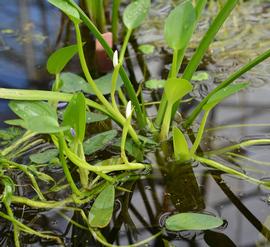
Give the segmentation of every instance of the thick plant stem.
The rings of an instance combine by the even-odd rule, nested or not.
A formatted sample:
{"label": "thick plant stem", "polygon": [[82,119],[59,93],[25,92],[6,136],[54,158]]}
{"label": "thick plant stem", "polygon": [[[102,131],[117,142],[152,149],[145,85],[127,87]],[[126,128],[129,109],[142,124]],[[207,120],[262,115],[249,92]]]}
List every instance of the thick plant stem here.
{"label": "thick plant stem", "polygon": [[[78,51],[82,69],[87,80],[90,85],[98,98],[108,111],[116,120],[118,122],[124,127],[125,119],[118,111],[116,111],[113,107],[106,99],[96,85],[91,76],[87,67],[87,66],[83,50],[83,49],[80,30],[78,24],[75,24],[76,36],[77,37]],[[140,144],[139,138],[138,137],[131,125],[129,128],[129,132],[135,143]]]}
{"label": "thick plant stem", "polygon": [[[125,71],[122,66],[121,66],[119,71],[130,99],[132,101],[132,105],[134,106],[137,118],[138,123],[140,128],[144,128],[146,124],[146,117],[142,114],[142,110],[141,108],[134,89]],[[112,60],[113,56],[113,51],[97,29],[91,21],[83,11],[73,0],[69,0],[69,3],[75,8],[76,8],[79,13],[81,18],[85,24],[93,34],[99,41],[100,43],[103,47],[108,55]]]}
{"label": "thick plant stem", "polygon": [[112,15],[112,27],[113,41],[115,45],[118,41],[118,21],[119,17],[118,12],[121,0],[113,0]]}
{"label": "thick plant stem", "polygon": [[201,111],[203,107],[207,102],[210,97],[218,91],[223,88],[229,85],[230,84],[242,75],[263,61],[270,57],[270,49],[268,50],[259,56],[252,60],[241,68],[232,74],[224,81],[206,96],[193,111],[187,119],[184,124],[184,127],[189,127]]}
{"label": "thick plant stem", "polygon": [[210,111],[208,110],[209,111],[205,111],[203,118],[202,118],[200,126],[194,143],[191,149],[190,150],[191,155],[193,155],[196,151],[199,146],[202,139],[205,127],[206,122]]}

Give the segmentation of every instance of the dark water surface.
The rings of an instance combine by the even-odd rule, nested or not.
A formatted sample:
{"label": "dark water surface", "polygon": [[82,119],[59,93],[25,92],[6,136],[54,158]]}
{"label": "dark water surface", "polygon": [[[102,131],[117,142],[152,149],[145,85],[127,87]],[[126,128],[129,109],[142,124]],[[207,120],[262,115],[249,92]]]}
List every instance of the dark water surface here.
{"label": "dark water surface", "polygon": [[[219,246],[233,246],[248,247],[270,246],[270,191],[260,187],[224,174],[219,173],[198,164],[178,166],[166,163],[157,153],[150,153],[146,158],[151,163],[159,163],[163,168],[156,168],[150,173],[124,185],[129,189],[134,189],[133,193],[119,193],[115,208],[115,216],[112,224],[104,231],[104,235],[114,244],[127,245],[146,238],[157,232],[162,227],[167,216],[175,212],[197,211],[219,216],[225,221],[223,227],[210,231],[198,232],[164,233],[162,237],[172,244],[166,246]],[[46,61],[48,56],[56,47],[60,47],[72,38],[67,38],[68,30],[67,26],[61,29],[61,19],[59,13],[45,1],[35,0],[0,0],[0,87],[17,88],[48,89],[52,78],[46,71]],[[197,83],[192,103],[204,96],[208,91],[232,72],[250,59],[269,48],[270,42],[270,2],[248,1],[237,7],[211,46],[204,61],[199,70],[207,71],[210,79]],[[244,140],[270,137],[270,63],[269,59],[242,77],[240,81],[250,81],[250,88],[230,98],[214,109],[211,115],[202,148],[206,151],[237,143]],[[166,17],[175,1],[161,1],[155,0],[151,11],[149,20],[134,34],[132,43],[129,47],[127,69],[133,82],[141,82],[143,77],[155,79],[166,78],[172,53],[164,44],[162,36],[162,19]],[[59,209],[41,212],[31,209],[24,209],[24,219],[32,227],[39,230],[49,230],[63,237],[67,246],[99,246],[92,238],[89,232],[78,229],[58,215]],[[227,157],[219,158],[220,162],[239,168],[249,175],[261,179],[270,178],[269,145],[244,148],[240,152],[250,159],[244,160],[234,156],[232,161]],[[209,24],[211,16],[216,12],[216,6],[210,6],[188,51],[188,58],[192,53],[197,41]],[[0,246],[13,246],[8,239],[10,233],[10,225],[0,219]],[[41,239],[34,237],[24,236],[22,246],[60,246]],[[146,56],[137,55],[138,44],[148,43],[155,44],[155,53]],[[7,108],[7,102],[0,100],[0,120],[10,119],[12,115]],[[161,237],[152,242],[147,246],[165,246]],[[70,63],[68,71],[78,71],[77,63]],[[80,218],[73,212],[61,211],[69,217]],[[145,90],[145,97],[150,99],[155,93]],[[149,114],[155,114],[155,107],[148,107]],[[260,161],[256,165],[251,159]],[[18,209],[17,217],[23,213]],[[187,109],[193,106],[186,104]],[[54,174],[61,176],[59,171]]]}

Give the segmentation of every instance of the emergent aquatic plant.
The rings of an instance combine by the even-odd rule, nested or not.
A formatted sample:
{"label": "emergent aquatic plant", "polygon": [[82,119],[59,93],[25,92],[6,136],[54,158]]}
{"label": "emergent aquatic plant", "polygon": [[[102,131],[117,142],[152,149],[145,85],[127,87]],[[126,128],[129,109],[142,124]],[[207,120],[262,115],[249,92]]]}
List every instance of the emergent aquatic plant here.
{"label": "emergent aquatic plant", "polygon": [[[0,181],[3,186],[1,201],[7,212],[0,212],[0,216],[13,223],[15,247],[20,245],[19,236],[20,231],[61,242],[60,238],[47,233],[41,233],[30,228],[15,218],[10,204],[22,204],[36,208],[51,208],[60,207],[72,209],[79,212],[84,225],[72,221],[72,223],[90,231],[99,242],[106,246],[111,246],[98,229],[108,225],[112,217],[116,190],[128,190],[120,186],[128,179],[132,171],[148,169],[156,165],[142,163],[143,151],[155,148],[173,137],[174,159],[180,161],[180,165],[186,162],[198,161],[221,171],[269,188],[270,183],[253,178],[233,168],[224,165],[210,158],[212,153],[198,152],[209,113],[214,107],[226,98],[246,88],[248,83],[232,83],[241,75],[269,57],[270,49],[262,54],[231,75],[206,96],[183,122],[182,126],[175,126],[174,116],[182,99],[192,91],[193,87],[190,81],[212,40],[237,3],[237,0],[227,0],[201,41],[198,47],[181,76],[177,76],[189,42],[207,2],[206,0],[198,0],[194,6],[191,0],[184,1],[173,9],[165,21],[164,34],[166,43],[173,51],[171,70],[167,79],[158,84],[164,88],[156,118],[151,120],[147,115],[145,109],[146,102],[137,100],[141,91],[136,92],[123,67],[126,48],[132,33],[146,18],[151,4],[150,0],[137,0],[128,5],[123,14],[123,22],[126,28],[126,33],[119,56],[117,51],[113,52],[93,23],[73,0],[47,0],[68,16],[74,25],[77,43],[57,50],[48,59],[47,70],[56,77],[51,91],[6,89],[0,88],[0,98],[14,100],[8,105],[20,119],[5,121],[9,124],[20,126],[27,130],[23,136],[1,151],[0,161],[1,165]],[[29,158],[35,163],[41,163],[60,162],[71,192],[65,200],[59,201],[47,200],[45,192],[40,188],[36,179],[48,182],[52,181],[56,184],[48,191],[63,190],[53,178],[33,167],[16,163],[15,160],[36,144],[45,140],[37,134],[46,134],[54,148]],[[101,78],[99,83],[92,78],[86,62],[80,28],[81,23],[86,25],[92,33],[99,41],[113,61],[114,69],[113,73]],[[98,122],[105,119],[111,119],[123,130],[117,145],[120,154],[117,159],[113,158],[98,164],[91,164],[85,157],[103,148],[119,134],[114,129],[86,139],[86,127],[88,122]],[[167,219],[165,228],[172,231],[187,230],[204,230],[220,226],[223,221],[213,216],[191,213],[174,215]],[[29,177],[37,197],[31,199],[16,195],[14,181],[6,174],[18,169]],[[62,73],[65,66],[75,54],[78,54],[84,77],[68,73]],[[194,142],[188,137],[185,131],[203,110],[204,113]],[[71,205],[82,205],[94,200],[89,212]],[[147,239],[131,246],[136,246],[146,243],[160,235],[161,231]],[[217,155],[239,147],[239,144],[213,153]],[[270,139],[260,139],[246,144],[270,143]],[[153,47],[145,46],[140,49],[145,53],[153,53]],[[68,102],[65,110],[58,109],[59,102]],[[80,182],[76,182],[73,168],[77,168]],[[116,7],[120,2],[115,0],[113,14],[117,15]],[[89,94],[94,95],[95,100],[87,98]],[[112,28],[117,29],[115,20]],[[126,109],[126,116],[121,112]],[[129,161],[130,156],[136,159]],[[123,83],[125,92],[121,89]],[[104,97],[107,93],[111,97]],[[38,138],[32,143],[34,137]]]}

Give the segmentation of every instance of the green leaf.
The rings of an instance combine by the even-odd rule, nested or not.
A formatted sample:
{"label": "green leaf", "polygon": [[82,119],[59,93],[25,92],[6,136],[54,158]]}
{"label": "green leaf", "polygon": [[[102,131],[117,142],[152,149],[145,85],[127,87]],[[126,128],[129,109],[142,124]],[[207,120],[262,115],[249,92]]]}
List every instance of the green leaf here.
{"label": "green leaf", "polygon": [[50,162],[53,158],[57,157],[58,153],[59,153],[58,149],[49,149],[43,152],[30,155],[29,157],[31,161],[37,164],[45,164]]}
{"label": "green leaf", "polygon": [[99,194],[91,208],[88,217],[88,221],[91,227],[102,228],[108,225],[112,217],[114,206],[115,194],[115,190],[114,186],[110,184]]}
{"label": "green leaf", "polygon": [[10,125],[19,126],[25,128],[25,121],[21,119],[11,119],[13,120],[8,120],[4,121],[5,123]]}
{"label": "green leaf", "polygon": [[203,71],[198,71],[194,73],[191,80],[194,81],[201,81],[208,80],[209,78],[209,74],[207,72]]}
{"label": "green leaf", "polygon": [[148,14],[149,8],[150,10],[151,1],[149,0],[136,0],[138,1],[134,1],[128,5],[124,11],[123,16],[123,21],[125,26],[129,29],[134,29],[138,27],[144,20]]}
{"label": "green leaf", "polygon": [[85,98],[83,94],[81,93],[76,93],[78,94],[74,94],[72,98],[64,112],[63,117],[63,126],[69,126],[73,128],[75,132],[75,137],[73,137],[81,142],[82,143],[85,135],[86,119],[86,107]]}
{"label": "green leaf", "polygon": [[212,95],[204,106],[203,109],[206,111],[210,110],[226,98],[234,94],[247,87],[248,85],[248,83],[240,83],[236,84],[231,84],[228,86],[222,89],[221,89],[213,95]]}
{"label": "green leaf", "polygon": [[149,80],[145,82],[145,86],[150,89],[157,89],[164,88],[164,86],[166,82],[166,80],[162,80],[152,79],[153,80]]}
{"label": "green leaf", "polygon": [[86,112],[86,123],[93,123],[103,121],[109,118],[107,117],[109,116],[100,113],[88,112]]}
{"label": "green leaf", "polygon": [[93,154],[95,152],[105,148],[117,135],[117,131],[115,130],[110,130],[96,135],[92,137],[85,141],[83,145],[86,156],[87,155]]}
{"label": "green leaf", "polygon": [[47,103],[46,102],[38,101],[10,101],[9,106],[13,112],[21,118],[25,120],[29,118],[40,116],[47,116],[52,118],[57,119],[57,114],[55,109]]}
{"label": "green leaf", "polygon": [[220,226],[223,224],[223,220],[217,217],[209,215],[196,213],[180,213],[170,217],[166,220],[165,225],[166,229],[167,229],[171,231],[194,230],[206,230],[215,228]]}
{"label": "green leaf", "polygon": [[62,83],[62,87],[61,85],[60,91],[68,93],[72,93],[82,91],[87,93],[87,92],[91,91],[91,89],[90,85],[86,82],[84,78],[82,78],[82,77],[70,72],[62,72],[60,76]]}
{"label": "green leaf", "polygon": [[189,41],[193,31],[194,26],[196,22],[196,12],[190,0],[183,2],[170,12],[169,16],[167,17],[165,21],[164,32],[165,40],[170,48],[177,50],[184,48]]}
{"label": "green leaf", "polygon": [[81,22],[79,12],[65,0],[48,0],[51,4],[58,8],[66,14],[73,22],[77,24]]}
{"label": "green leaf", "polygon": [[188,144],[184,135],[177,127],[173,127],[173,140],[174,154],[176,159],[181,161],[184,162],[190,160],[190,153],[189,149]]}
{"label": "green leaf", "polygon": [[177,101],[181,99],[187,94],[192,91],[193,87],[191,83],[188,81],[184,79],[180,78],[171,78],[167,80],[164,87],[166,98],[167,96],[168,103],[173,104]]}
{"label": "green leaf", "polygon": [[47,64],[47,69],[49,73],[53,74],[57,74],[61,72],[64,68],[66,65],[77,52],[78,51],[77,46],[78,45],[69,45],[71,46],[64,47],[57,50],[53,53],[52,53],[48,59]]}
{"label": "green leaf", "polygon": [[[39,172],[37,169],[36,165],[27,165],[27,169],[35,176],[40,180],[41,180],[47,183],[51,182],[55,182],[55,180],[50,176],[42,172]],[[40,163],[43,164],[45,163]]]}
{"label": "green leaf", "polygon": [[70,126],[68,126],[60,127],[56,119],[48,116],[37,116],[25,120],[25,128],[34,132],[42,134],[52,133],[56,133],[70,129]]}
{"label": "green leaf", "polygon": [[0,198],[1,198],[1,200],[9,205],[10,205],[12,196],[15,191],[15,186],[11,178],[7,176],[3,175],[0,177],[1,184],[4,186],[4,189]]}
{"label": "green leaf", "polygon": [[155,46],[148,44],[142,44],[144,45],[140,45],[138,48],[141,52],[147,55],[152,54],[154,52]]}

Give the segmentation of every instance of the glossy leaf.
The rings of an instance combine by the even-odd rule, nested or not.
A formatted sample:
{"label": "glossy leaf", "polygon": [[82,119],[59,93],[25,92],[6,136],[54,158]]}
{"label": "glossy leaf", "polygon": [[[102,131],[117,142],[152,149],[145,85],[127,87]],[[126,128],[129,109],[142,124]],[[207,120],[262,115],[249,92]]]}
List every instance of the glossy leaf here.
{"label": "glossy leaf", "polygon": [[77,24],[81,22],[79,12],[65,0],[48,0],[49,4],[50,3],[61,10],[62,11],[75,23],[77,23]]}
{"label": "glossy leaf", "polygon": [[174,154],[176,159],[181,161],[184,162],[190,159],[190,153],[189,149],[188,144],[184,135],[178,128],[174,127],[173,128],[173,140]]}
{"label": "glossy leaf", "polygon": [[57,119],[57,114],[54,108],[47,103],[46,102],[38,101],[11,101],[9,104],[9,106],[13,112],[21,118],[25,120],[26,119],[39,116],[46,116],[50,117],[54,119]]}
{"label": "glossy leaf", "polygon": [[86,82],[84,78],[82,78],[82,77],[70,72],[62,72],[60,76],[62,83],[62,87],[61,85],[60,91],[68,93],[72,93],[82,91],[87,93],[91,91],[91,89],[90,85]]}
{"label": "glossy leaf", "polygon": [[188,0],[183,2],[170,12],[169,16],[167,17],[165,21],[164,32],[165,40],[170,48],[177,50],[184,48],[189,41],[193,31],[195,23],[196,23],[196,12],[190,0]]}
{"label": "glossy leaf", "polygon": [[144,44],[142,45],[141,45],[138,47],[139,51],[140,51],[145,54],[148,55],[153,53],[155,48],[155,46],[148,44]]}
{"label": "glossy leaf", "polygon": [[134,1],[128,5],[124,11],[123,16],[123,21],[125,26],[129,29],[134,29],[138,27],[144,20],[148,14],[149,8],[150,8],[151,2],[150,0],[136,0],[138,1]]}
{"label": "glossy leaf", "polygon": [[81,93],[76,93],[72,98],[64,112],[63,117],[63,125],[65,126],[69,126],[74,129],[75,133],[75,139],[79,140],[82,143],[85,135],[86,119],[86,107],[85,98],[83,94]]}
{"label": "glossy leaf", "polygon": [[223,224],[223,220],[217,217],[209,215],[196,213],[181,213],[171,216],[166,220],[165,225],[166,229],[170,230],[171,231],[194,230],[206,230],[215,228],[220,226]]}
{"label": "glossy leaf", "polygon": [[184,79],[180,78],[171,78],[167,80],[164,87],[165,92],[168,102],[168,103],[173,104],[177,101],[181,99],[187,94],[192,91],[193,86],[192,86],[190,82]]}
{"label": "glossy leaf", "polygon": [[117,135],[117,131],[115,130],[108,130],[110,131],[103,132],[92,137],[85,141],[83,145],[86,156],[87,155],[93,154],[95,152],[104,149]]}
{"label": "glossy leaf", "polygon": [[71,46],[64,47],[57,50],[53,53],[52,53],[48,59],[47,64],[47,69],[49,73],[53,74],[57,74],[61,72],[74,55],[78,52],[77,45],[69,45]]}
{"label": "glossy leaf", "polygon": [[102,228],[108,225],[112,217],[114,206],[115,194],[115,190],[114,186],[110,184],[99,194],[91,208],[88,217],[88,221],[91,227]]}
{"label": "glossy leaf", "polygon": [[152,79],[153,80],[149,80],[145,82],[145,86],[150,89],[157,89],[164,88],[164,86],[166,82],[166,80],[162,80]]}
{"label": "glossy leaf", "polygon": [[249,85],[246,83],[240,83],[236,84],[231,84],[228,86],[222,89],[221,89],[213,95],[212,95],[204,106],[203,109],[206,111],[210,110],[226,98],[234,94],[247,87]]}
{"label": "glossy leaf", "polygon": [[58,149],[49,149],[43,152],[33,154],[29,156],[30,160],[35,163],[38,164],[45,164],[50,162],[53,158],[57,157],[58,153]]}
{"label": "glossy leaf", "polygon": [[93,123],[103,121],[109,118],[107,117],[109,116],[100,113],[90,112],[86,112],[86,123]]}

